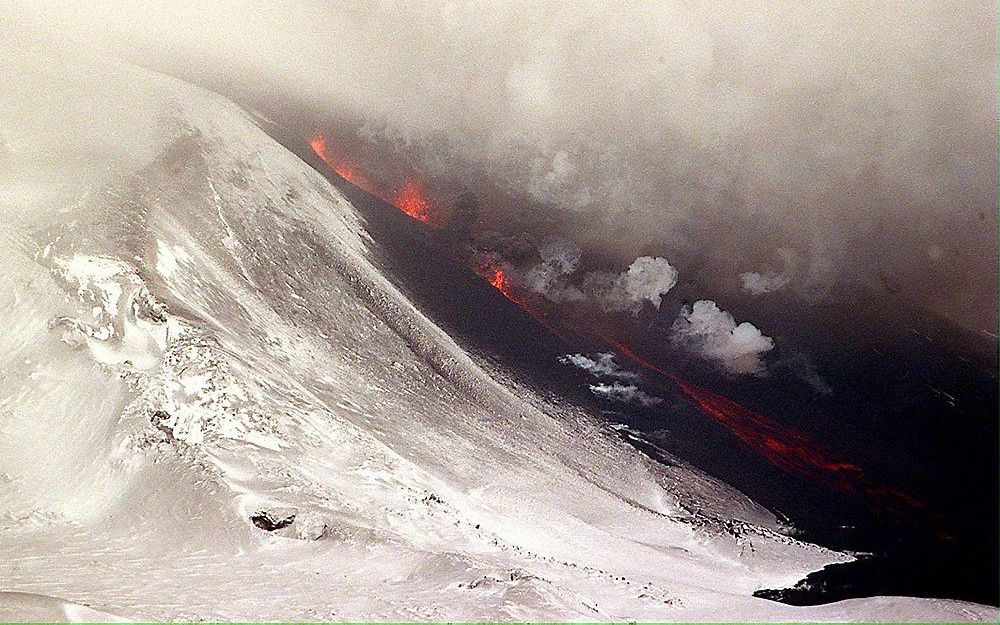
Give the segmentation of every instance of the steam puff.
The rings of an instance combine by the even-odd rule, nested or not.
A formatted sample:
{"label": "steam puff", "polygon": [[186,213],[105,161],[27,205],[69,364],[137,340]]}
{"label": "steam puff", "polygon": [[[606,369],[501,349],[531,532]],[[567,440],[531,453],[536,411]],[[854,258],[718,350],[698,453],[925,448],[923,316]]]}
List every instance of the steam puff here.
{"label": "steam puff", "polygon": [[761,274],[756,272],[747,272],[740,275],[744,290],[751,292],[754,295],[759,295],[779,290],[788,284],[790,278],[783,274],[778,274],[769,271],[765,274]]}
{"label": "steam puff", "polygon": [[630,311],[634,314],[638,312],[644,303],[648,302],[658,309],[665,294],[677,284],[678,273],[665,258],[646,257],[636,258],[625,273],[617,276],[603,272],[592,272],[584,279],[584,291],[593,292],[603,308],[610,312]]}
{"label": "steam puff", "polygon": [[533,291],[543,295],[554,302],[581,301],[586,299],[584,294],[580,290],[568,283],[567,277],[575,271],[580,262],[582,251],[574,242],[564,239],[554,239],[545,243],[538,251],[543,261],[529,270],[523,277],[523,284]]}
{"label": "steam puff", "polygon": [[584,276],[581,289],[569,281],[581,262],[582,249],[570,240],[558,238],[547,242],[538,250],[542,261],[530,269],[520,277],[520,283],[554,302],[592,302],[609,312],[631,311],[636,314],[647,301],[658,309],[662,301],[662,296],[676,285],[678,276],[676,269],[664,258],[644,256],[635,259],[624,273],[618,274],[607,272],[590,272]]}
{"label": "steam puff", "polygon": [[773,363],[772,369],[780,367],[788,369],[793,374],[811,387],[818,393],[824,395],[832,395],[834,391],[830,385],[819,373],[813,361],[806,353],[796,352]]}
{"label": "steam puff", "polygon": [[582,354],[570,354],[560,357],[560,362],[576,366],[596,377],[605,377],[621,379],[634,379],[638,376],[630,371],[621,368],[619,364],[614,361],[614,355],[610,353],[599,353],[594,360]]}
{"label": "steam puff", "polygon": [[673,344],[717,363],[730,373],[763,375],[765,369],[760,356],[774,348],[773,340],[750,323],[744,322],[737,325],[732,315],[719,309],[715,302],[708,300],[698,300],[690,307],[684,305],[672,327],[671,340]]}
{"label": "steam puff", "polygon": [[634,385],[627,385],[617,382],[606,384],[594,384],[589,387],[592,392],[607,399],[624,403],[637,402],[646,407],[659,404],[663,402],[662,398],[649,395]]}
{"label": "steam puff", "polygon": [[619,281],[621,288],[632,300],[637,301],[647,300],[658,309],[661,302],[661,297],[677,284],[678,273],[664,258],[640,257],[635,260]]}

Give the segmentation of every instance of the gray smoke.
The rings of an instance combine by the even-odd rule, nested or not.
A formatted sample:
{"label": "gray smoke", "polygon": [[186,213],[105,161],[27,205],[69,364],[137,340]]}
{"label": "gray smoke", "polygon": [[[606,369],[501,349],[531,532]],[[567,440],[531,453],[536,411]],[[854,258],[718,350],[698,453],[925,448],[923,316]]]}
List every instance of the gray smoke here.
{"label": "gray smoke", "polygon": [[583,275],[579,287],[569,281],[577,263],[566,265],[564,257],[546,258],[543,252],[543,260],[525,273],[519,280],[525,286],[555,302],[589,302],[608,312],[630,312],[636,315],[646,303],[659,310],[663,298],[677,283],[677,272],[665,258],[639,257],[624,271],[618,274],[607,271],[590,271]]}
{"label": "gray smoke", "polygon": [[744,290],[754,295],[760,295],[777,291],[787,286],[792,280],[794,276],[794,271],[797,263],[794,251],[784,248],[778,248],[777,253],[784,265],[780,272],[770,269],[762,273],[752,271],[742,273],[740,276]]}
{"label": "gray smoke", "polygon": [[[764,3],[733,0],[638,2],[534,2],[514,0],[452,4],[393,1],[334,3],[318,0],[221,0],[214,2],[143,0],[21,2],[5,2],[0,12],[5,31],[20,29],[40,41],[132,61],[212,87],[307,134],[318,129],[343,136],[369,169],[403,161],[446,189],[470,191],[481,199],[483,218],[515,229],[528,220],[622,266],[639,257],[664,257],[710,291],[705,296],[738,296],[749,273],[748,289],[830,300],[836,287],[846,284],[878,289],[886,277],[899,287],[882,299],[885,308],[923,306],[982,329],[995,329],[997,199],[995,3],[984,0],[903,2],[774,0]],[[778,249],[793,250],[800,260],[793,275],[766,270]]]}
{"label": "gray smoke", "polygon": [[538,250],[542,261],[534,266],[523,276],[522,280],[525,286],[555,302],[580,302],[586,299],[585,294],[569,282],[569,276],[575,272],[580,263],[582,251],[579,246],[568,240],[559,238],[548,241]]}
{"label": "gray smoke", "polygon": [[608,312],[620,312],[629,311],[635,314],[647,303],[656,309],[660,308],[662,297],[677,284],[678,273],[665,258],[637,257],[624,272],[618,273],[603,271],[586,272],[580,277],[575,275],[581,262],[582,249],[575,243],[565,238],[557,238],[548,241],[539,248],[540,261],[521,275],[514,272],[520,284],[556,303],[572,302],[593,304]]}
{"label": "gray smoke", "polygon": [[794,352],[773,362],[772,369],[784,368],[788,370],[818,393],[822,395],[833,395],[834,391],[832,387],[819,372],[815,364],[809,356],[801,352]]}

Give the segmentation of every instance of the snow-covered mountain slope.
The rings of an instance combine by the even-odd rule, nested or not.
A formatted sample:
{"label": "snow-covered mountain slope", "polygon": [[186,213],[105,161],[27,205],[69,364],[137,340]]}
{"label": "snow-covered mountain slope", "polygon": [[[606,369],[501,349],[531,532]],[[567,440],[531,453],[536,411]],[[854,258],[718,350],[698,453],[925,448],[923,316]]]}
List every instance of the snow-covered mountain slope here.
{"label": "snow-covered mountain slope", "polygon": [[754,589],[792,584],[811,570],[848,557],[783,536],[774,517],[738,493],[693,470],[658,466],[603,431],[596,420],[544,401],[468,355],[415,308],[368,259],[373,246],[350,204],[318,174],[263,133],[246,113],[219,97],[154,73],[51,58],[42,65],[15,52],[3,55],[0,136],[0,592],[0,616],[29,619],[57,610],[91,620],[98,611],[132,619],[291,620],[616,620],[995,619],[997,610],[960,602],[889,598],[800,609],[751,597]]}

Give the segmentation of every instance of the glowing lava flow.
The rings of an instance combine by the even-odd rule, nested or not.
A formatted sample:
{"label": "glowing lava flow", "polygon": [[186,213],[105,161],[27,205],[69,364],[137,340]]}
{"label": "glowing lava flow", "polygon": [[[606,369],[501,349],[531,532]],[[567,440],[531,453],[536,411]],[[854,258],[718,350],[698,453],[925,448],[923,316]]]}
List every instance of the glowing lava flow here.
{"label": "glowing lava flow", "polygon": [[607,339],[608,343],[621,354],[646,369],[668,378],[707,415],[726,427],[741,440],[782,470],[825,484],[844,492],[856,492],[865,479],[860,466],[831,458],[821,445],[810,437],[767,418],[725,397],[701,388],[639,356],[626,346],[612,339]]}
{"label": "glowing lava flow", "polygon": [[811,437],[765,417],[727,398],[694,385],[673,372],[666,370],[643,358],[621,342],[587,328],[586,323],[574,323],[572,319],[560,318],[557,325],[544,318],[541,309],[519,294],[505,271],[502,261],[493,254],[484,254],[474,261],[474,270],[508,299],[551,329],[561,334],[553,325],[574,330],[573,334],[584,337],[598,337],[626,358],[646,370],[657,374],[673,383],[700,411],[725,427],[741,440],[781,470],[828,486],[842,492],[858,494],[871,494],[861,468],[855,464],[836,459]]}
{"label": "glowing lava flow", "polygon": [[[700,411],[725,427],[743,442],[781,470],[830,487],[838,491],[865,498],[876,509],[890,513],[897,517],[909,517],[912,512],[923,508],[922,504],[896,490],[869,483],[859,465],[837,459],[809,436],[765,417],[725,397],[699,387],[641,357],[624,344],[592,330],[587,323],[568,317],[551,315],[551,310],[515,286],[510,276],[510,269],[497,254],[487,252],[474,255],[471,260],[472,269],[505,297],[555,334],[565,338],[567,333],[577,337],[600,338],[624,357],[673,383]],[[447,213],[439,209],[433,210],[419,181],[411,180],[394,194],[384,194],[356,167],[331,152],[324,137],[317,134],[309,144],[320,158],[347,182],[390,203],[411,217],[433,227],[441,227],[447,224]]]}
{"label": "glowing lava flow", "polygon": [[626,345],[591,328],[585,323],[565,318],[549,320],[540,307],[533,306],[528,298],[520,295],[505,272],[502,261],[494,255],[486,255],[474,265],[476,272],[507,298],[558,335],[565,335],[560,330],[569,329],[576,336],[601,339],[621,355],[647,371],[657,374],[670,382],[704,414],[720,424],[779,469],[848,494],[865,498],[876,508],[900,516],[922,507],[920,503],[893,489],[869,484],[860,466],[838,458],[813,438],[753,411],[728,398],[702,388],[640,356]]}
{"label": "glowing lava flow", "polygon": [[[914,513],[925,511],[925,505],[896,489],[870,483],[860,466],[837,458],[811,437],[774,421],[727,398],[699,387],[641,357],[619,341],[605,337],[605,341],[623,356],[644,368],[670,380],[704,413],[723,425],[741,440],[781,470],[833,488],[839,491],[864,499],[874,511],[889,515],[897,521],[915,521]],[[948,535],[939,532],[940,537],[950,539]]]}
{"label": "glowing lava flow", "polygon": [[563,318],[554,323],[540,307],[532,306],[529,298],[520,295],[507,274],[501,260],[493,255],[486,255],[474,263],[475,271],[508,299],[558,335],[563,336],[567,326],[575,336],[598,337],[624,357],[644,369],[670,381],[704,414],[725,427],[743,442],[781,470],[865,500],[873,510],[890,515],[897,520],[914,521],[913,513],[924,509],[924,505],[895,489],[879,486],[868,481],[861,466],[838,458],[812,437],[772,420],[725,397],[702,388],[640,356],[621,342],[587,328],[587,324]]}
{"label": "glowing lava flow", "polygon": [[432,223],[430,208],[423,192],[418,182],[414,180],[408,182],[399,193],[394,196],[391,203],[408,215],[425,223]]}
{"label": "glowing lava flow", "polygon": [[310,145],[314,152],[336,173],[342,178],[351,184],[369,193],[376,194],[373,185],[361,171],[343,159],[335,156],[328,150],[326,139],[321,135],[316,135],[310,140]]}
{"label": "glowing lava flow", "polygon": [[502,266],[491,258],[483,258],[474,264],[474,269],[478,275],[484,279],[492,286],[513,302],[520,305],[513,297],[510,282]]}
{"label": "glowing lava flow", "polygon": [[356,166],[343,156],[334,153],[330,148],[324,135],[317,134],[310,141],[310,147],[333,171],[350,184],[393,205],[404,213],[434,228],[442,228],[448,221],[446,212],[433,208],[427,198],[425,190],[418,180],[412,179],[406,182],[403,187],[394,193],[385,193]]}
{"label": "glowing lava flow", "polygon": [[492,254],[477,254],[472,257],[471,266],[474,271],[507,299],[530,314],[538,320],[544,322],[527,303],[526,298],[522,297],[516,293],[513,285],[508,275],[508,269],[500,259]]}

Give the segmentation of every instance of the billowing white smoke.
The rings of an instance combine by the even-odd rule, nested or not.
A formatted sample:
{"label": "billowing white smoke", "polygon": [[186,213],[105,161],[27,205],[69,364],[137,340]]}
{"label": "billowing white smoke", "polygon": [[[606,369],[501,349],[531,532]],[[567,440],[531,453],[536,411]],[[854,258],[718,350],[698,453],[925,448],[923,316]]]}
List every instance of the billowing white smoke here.
{"label": "billowing white smoke", "polygon": [[577,287],[571,281],[580,263],[582,251],[575,243],[565,239],[555,239],[547,242],[539,250],[541,261],[526,272],[520,281],[528,288],[555,302],[591,302],[610,312],[630,311],[635,315],[647,302],[658,310],[663,298],[677,283],[678,272],[665,258],[643,257],[636,258],[624,272],[617,274],[610,272],[594,271],[586,273]]}
{"label": "billowing white smoke", "polygon": [[732,314],[720,309],[715,302],[708,300],[698,300],[691,306],[684,306],[672,326],[671,339],[673,344],[717,363],[728,372],[736,374],[763,374],[766,369],[760,357],[774,347],[774,342],[751,323],[745,321],[737,325]]}
{"label": "billowing white smoke", "polygon": [[634,313],[638,311],[644,303],[649,302],[654,308],[659,309],[663,296],[677,284],[678,273],[665,258],[645,257],[636,258],[626,271],[616,278],[605,283],[606,276],[601,274],[591,274],[599,277],[591,280],[605,308],[611,311],[621,311],[630,310]]}
{"label": "billowing white smoke", "polygon": [[582,354],[570,354],[560,357],[560,362],[578,367],[596,377],[606,377],[610,378],[628,380],[638,378],[635,373],[622,368],[614,359],[614,355],[610,353],[597,353],[593,359]]}
{"label": "billowing white smoke", "polygon": [[595,394],[610,400],[625,403],[636,402],[645,407],[656,405],[663,402],[662,398],[649,395],[634,385],[617,382],[605,383],[592,384],[588,387]]}

